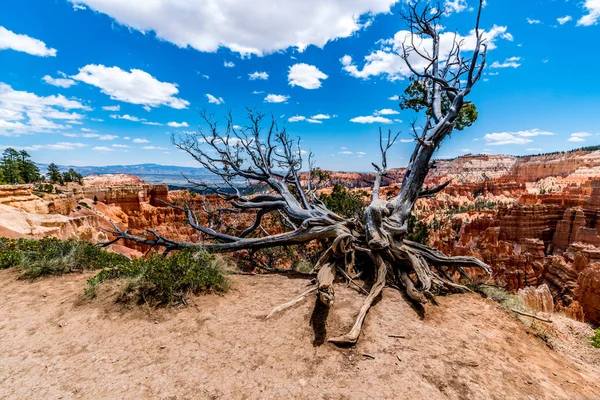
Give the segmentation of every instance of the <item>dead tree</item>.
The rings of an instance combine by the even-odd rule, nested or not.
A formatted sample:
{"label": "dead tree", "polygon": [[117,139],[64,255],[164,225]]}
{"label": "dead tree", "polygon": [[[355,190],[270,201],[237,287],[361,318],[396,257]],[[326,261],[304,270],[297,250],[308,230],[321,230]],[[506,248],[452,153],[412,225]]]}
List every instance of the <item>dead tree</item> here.
{"label": "dead tree", "polygon": [[[479,23],[482,7],[480,3],[475,30],[476,45],[467,58],[461,51],[462,42],[456,39],[446,55],[441,49],[439,21],[443,14],[427,6],[409,5],[405,18],[412,34],[407,37],[400,54],[416,77],[427,87],[427,110],[421,132],[413,127],[415,147],[405,172],[400,192],[395,198],[385,199],[380,196],[381,179],[387,175],[387,156],[398,135],[380,133],[381,162],[374,165],[376,172],[371,201],[362,218],[345,218],[327,209],[319,199],[310,174],[314,162],[309,154],[309,178],[303,186],[299,180],[304,158],[298,143],[291,139],[284,128],[280,129],[273,117],[264,128],[264,115],[249,110],[249,125],[242,128],[234,125],[230,114],[227,118],[227,125],[220,132],[215,121],[208,115],[202,115],[209,129],[174,140],[175,146],[189,154],[206,169],[224,179],[221,187],[201,186],[229,202],[232,212],[254,211],[255,221],[238,235],[220,232],[200,224],[194,211],[187,207],[175,206],[185,213],[188,223],[204,237],[202,243],[176,242],[150,230],[147,237],[133,236],[115,226],[113,233],[118,238],[164,247],[166,251],[196,248],[218,253],[261,249],[305,243],[315,240],[325,243],[325,249],[314,269],[317,290],[309,291],[287,304],[294,304],[314,292],[320,302],[329,307],[333,306],[335,298],[334,283],[337,279],[356,280],[359,275],[368,281],[371,285],[352,329],[346,335],[328,339],[335,344],[349,344],[357,342],[365,316],[373,302],[387,285],[400,288],[415,302],[424,303],[436,293],[461,292],[469,289],[454,282],[453,277],[466,275],[464,267],[476,267],[491,273],[489,266],[472,257],[448,257],[435,249],[406,240],[407,222],[416,201],[421,197],[430,197],[444,188],[448,183],[424,191],[423,185],[431,165],[434,152],[451,132],[465,99],[481,76],[485,63],[486,47]],[[263,217],[269,213],[279,214],[286,231],[269,236],[259,229]],[[250,196],[241,193],[238,187],[240,179],[258,183],[267,189],[264,193]],[[414,60],[419,60],[421,67],[416,66]]]}

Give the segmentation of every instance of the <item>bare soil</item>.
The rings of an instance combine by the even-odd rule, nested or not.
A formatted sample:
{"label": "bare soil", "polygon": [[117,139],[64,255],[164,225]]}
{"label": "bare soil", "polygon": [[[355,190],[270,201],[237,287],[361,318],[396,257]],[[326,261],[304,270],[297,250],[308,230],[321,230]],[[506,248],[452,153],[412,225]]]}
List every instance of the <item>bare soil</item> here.
{"label": "bare soil", "polygon": [[15,271],[0,271],[0,398],[21,399],[121,398],[130,399],[443,399],[600,399],[600,367],[552,350],[513,316],[509,315],[496,304],[477,295],[456,295],[438,298],[439,305],[428,304],[424,310],[416,310],[397,290],[385,289],[381,300],[369,312],[359,343],[355,347],[340,349],[324,341],[325,337],[343,333],[351,327],[363,297],[342,285],[336,287],[337,303],[329,313],[328,324],[324,325],[325,310],[316,309],[312,298],[269,320],[264,319],[274,306],[286,302],[305,290],[306,281],[279,276],[235,276],[231,292],[224,296],[210,295],[194,297],[187,308],[153,309],[137,306],[125,306],[114,302],[114,287],[101,289],[97,299],[89,301],[81,296],[88,275],[72,275],[33,282],[18,281]]}

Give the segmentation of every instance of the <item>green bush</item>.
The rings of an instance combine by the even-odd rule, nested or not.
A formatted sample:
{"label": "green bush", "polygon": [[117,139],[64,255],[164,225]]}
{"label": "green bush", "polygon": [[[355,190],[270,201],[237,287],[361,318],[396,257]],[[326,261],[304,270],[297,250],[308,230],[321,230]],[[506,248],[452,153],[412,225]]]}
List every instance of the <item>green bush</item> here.
{"label": "green bush", "polygon": [[424,222],[418,221],[417,217],[410,214],[407,225],[407,230],[406,239],[426,245],[428,245],[429,237],[429,227]]}
{"label": "green bush", "polygon": [[228,288],[228,281],[223,271],[223,261],[212,254],[187,250],[178,252],[169,257],[154,255],[148,259],[138,259],[117,267],[103,270],[89,280],[85,293],[89,297],[95,297],[97,287],[108,280],[119,279],[125,279],[126,283],[120,297],[123,302],[134,299],[139,303],[149,303],[155,305],[164,305],[180,303],[185,303],[185,298],[190,294],[197,294],[203,292],[225,292]]}
{"label": "green bush", "polygon": [[598,329],[596,329],[595,332],[594,336],[593,336],[589,338],[591,343],[593,347],[598,348],[600,348],[600,328]]}
{"label": "green bush", "polygon": [[121,255],[108,252],[88,242],[73,240],[64,241],[53,238],[45,238],[40,240],[28,239],[0,239],[0,268],[16,268],[22,272],[22,278],[33,279],[49,275],[60,275],[73,272],[82,272],[86,270],[95,270],[107,267],[113,267],[128,262],[127,258]]}
{"label": "green bush", "polygon": [[344,187],[338,184],[335,184],[330,195],[324,194],[320,195],[320,199],[328,209],[344,217],[350,218],[355,217],[362,218],[367,205],[363,198],[363,196],[367,193],[363,191],[358,193],[351,192]]}

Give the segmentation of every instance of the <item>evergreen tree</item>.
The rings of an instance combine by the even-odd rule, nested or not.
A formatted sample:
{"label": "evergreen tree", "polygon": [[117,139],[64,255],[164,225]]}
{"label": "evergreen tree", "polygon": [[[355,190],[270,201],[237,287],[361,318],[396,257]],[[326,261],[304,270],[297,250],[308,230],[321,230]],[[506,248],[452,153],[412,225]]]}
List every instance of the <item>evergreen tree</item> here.
{"label": "evergreen tree", "polygon": [[59,184],[64,184],[63,176],[62,175],[58,167],[55,163],[50,163],[47,168],[48,170],[47,175],[49,179],[52,183]]}
{"label": "evergreen tree", "polygon": [[2,154],[2,159],[0,162],[0,168],[2,171],[4,176],[4,180],[9,184],[13,184],[24,183],[21,177],[19,166],[20,155],[19,152],[12,148],[6,148]]}
{"label": "evergreen tree", "polygon": [[19,166],[20,176],[21,180],[25,183],[31,183],[36,182],[40,180],[40,173],[39,169],[34,162],[30,160],[30,155],[27,151],[23,150],[19,152]]}

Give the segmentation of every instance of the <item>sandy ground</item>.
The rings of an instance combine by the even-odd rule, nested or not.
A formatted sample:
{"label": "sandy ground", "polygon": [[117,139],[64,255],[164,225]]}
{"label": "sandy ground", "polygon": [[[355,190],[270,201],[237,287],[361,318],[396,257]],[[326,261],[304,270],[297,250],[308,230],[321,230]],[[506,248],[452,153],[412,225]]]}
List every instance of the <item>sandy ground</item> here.
{"label": "sandy ground", "polygon": [[[357,347],[341,349],[322,342],[324,336],[342,333],[351,326],[361,301],[357,293],[340,285],[337,289],[338,302],[329,313],[329,323],[324,326],[322,310],[314,310],[314,302],[309,300],[266,322],[264,318],[272,307],[289,300],[303,291],[306,281],[278,276],[236,276],[230,293],[225,296],[208,295],[193,298],[188,308],[152,310],[135,306],[128,309],[114,302],[109,289],[101,291],[98,298],[90,302],[82,299],[82,290],[89,275],[73,275],[30,283],[16,280],[14,271],[0,271],[0,398],[21,399],[121,398],[126,399],[436,399],[600,399],[600,372],[598,368],[566,357],[550,349],[539,339],[526,333],[527,328],[492,302],[475,295],[457,295],[439,298],[439,306],[427,305],[423,314],[413,309],[398,292],[386,288],[382,299],[369,313]],[[364,358],[363,353],[371,354],[375,359]],[[393,333],[406,338],[390,338]]]}

